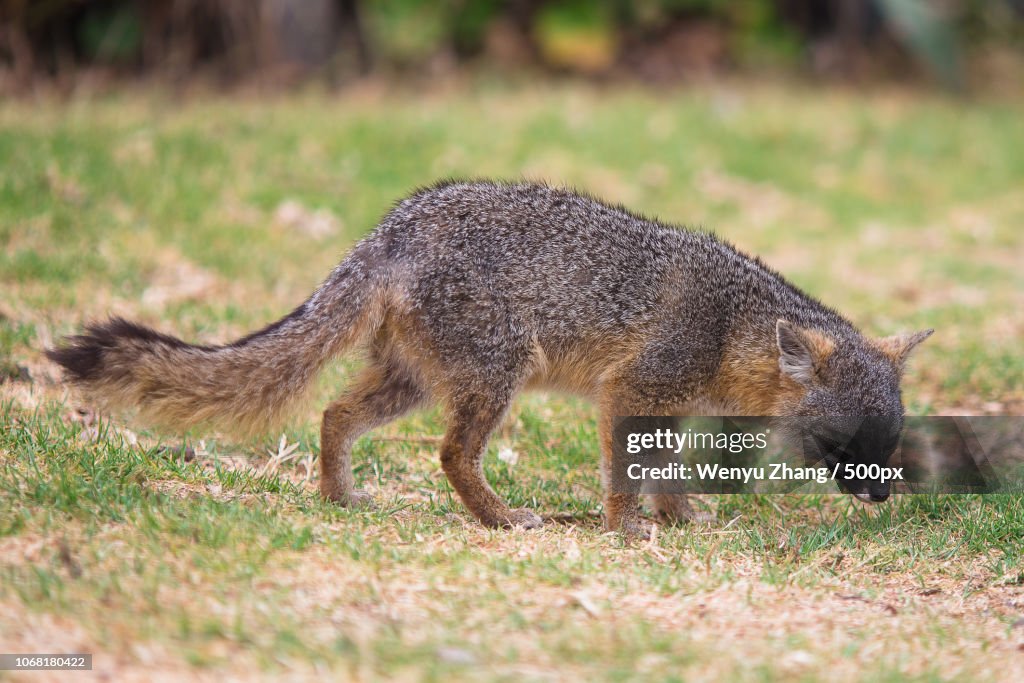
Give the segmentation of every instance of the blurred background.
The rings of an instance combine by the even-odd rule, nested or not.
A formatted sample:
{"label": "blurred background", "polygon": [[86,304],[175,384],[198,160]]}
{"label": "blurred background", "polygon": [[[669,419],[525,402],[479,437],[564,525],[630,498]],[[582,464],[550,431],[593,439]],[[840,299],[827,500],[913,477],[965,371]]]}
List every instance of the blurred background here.
{"label": "blurred background", "polygon": [[525,178],[572,186],[671,223],[708,228],[766,262],[876,335],[932,326],[939,331],[919,352],[906,384],[911,412],[1024,413],[1024,239],[1024,0],[193,0],[0,0],[0,381],[24,391],[62,386],[39,351],[57,335],[114,312],[196,340],[226,342],[292,309],[398,198],[441,177]]}
{"label": "blurred background", "polygon": [[821,79],[926,81],[959,91],[969,86],[1019,87],[1024,25],[1024,0],[446,0],[1,0],[0,9],[0,85],[4,92],[21,92],[45,82],[69,89],[88,76],[91,84],[117,78],[209,79],[218,84],[291,85],[315,78],[335,87],[369,76],[437,79],[471,68],[514,74],[583,77],[593,79],[634,79],[661,84],[739,72],[782,72]]}

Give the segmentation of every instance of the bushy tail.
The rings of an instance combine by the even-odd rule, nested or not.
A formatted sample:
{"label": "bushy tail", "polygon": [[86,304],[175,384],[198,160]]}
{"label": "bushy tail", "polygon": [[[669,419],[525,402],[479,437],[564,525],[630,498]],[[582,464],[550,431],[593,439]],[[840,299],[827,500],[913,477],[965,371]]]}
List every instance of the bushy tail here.
{"label": "bushy tail", "polygon": [[197,346],[119,318],[87,326],[84,334],[66,339],[64,346],[46,351],[46,356],[63,367],[65,376],[89,403],[102,410],[116,412],[136,410],[141,423],[179,430],[203,425],[239,435],[262,434],[280,425],[304,398],[323,365],[380,324],[383,305],[383,273],[369,271],[356,253],[341,263],[313,295],[289,315],[259,331],[224,346]]}

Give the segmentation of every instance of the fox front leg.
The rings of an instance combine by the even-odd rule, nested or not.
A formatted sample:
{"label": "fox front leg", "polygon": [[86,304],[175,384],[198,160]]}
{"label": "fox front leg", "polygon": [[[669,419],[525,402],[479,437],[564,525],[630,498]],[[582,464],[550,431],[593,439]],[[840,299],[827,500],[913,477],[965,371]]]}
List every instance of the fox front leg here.
{"label": "fox front leg", "polygon": [[651,529],[642,525],[639,516],[639,486],[634,490],[619,490],[623,483],[622,478],[617,476],[615,470],[622,463],[616,463],[614,444],[614,424],[616,416],[631,414],[635,411],[627,408],[628,404],[612,394],[608,394],[602,402],[599,424],[599,437],[601,452],[601,470],[604,492],[604,500],[605,526],[608,531],[618,531],[628,538],[649,536]]}

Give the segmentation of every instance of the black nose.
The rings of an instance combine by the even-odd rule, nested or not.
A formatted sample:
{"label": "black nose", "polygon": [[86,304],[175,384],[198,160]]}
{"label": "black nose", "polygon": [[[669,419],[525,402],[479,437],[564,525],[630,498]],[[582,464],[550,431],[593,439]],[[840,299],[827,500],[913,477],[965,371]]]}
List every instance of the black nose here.
{"label": "black nose", "polygon": [[883,502],[887,500],[889,496],[889,493],[870,493],[869,497],[872,502]]}

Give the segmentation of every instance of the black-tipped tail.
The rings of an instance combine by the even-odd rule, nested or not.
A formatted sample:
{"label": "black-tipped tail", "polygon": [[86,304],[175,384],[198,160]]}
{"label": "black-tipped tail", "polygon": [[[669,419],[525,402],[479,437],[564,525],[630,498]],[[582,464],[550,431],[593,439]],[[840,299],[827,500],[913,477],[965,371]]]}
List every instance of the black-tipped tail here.
{"label": "black-tipped tail", "polygon": [[[135,341],[145,344],[159,343],[169,348],[184,348],[190,346],[177,338],[160,333],[150,328],[131,322],[119,317],[114,317],[104,322],[90,323],[85,327],[84,334],[67,337],[63,346],[45,350],[46,357],[61,366],[65,372],[67,378],[73,382],[87,382],[98,379],[104,367],[104,355],[121,346],[124,341]],[[210,347],[193,347],[205,349]]]}

